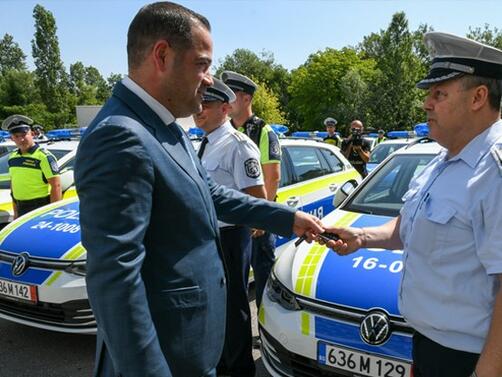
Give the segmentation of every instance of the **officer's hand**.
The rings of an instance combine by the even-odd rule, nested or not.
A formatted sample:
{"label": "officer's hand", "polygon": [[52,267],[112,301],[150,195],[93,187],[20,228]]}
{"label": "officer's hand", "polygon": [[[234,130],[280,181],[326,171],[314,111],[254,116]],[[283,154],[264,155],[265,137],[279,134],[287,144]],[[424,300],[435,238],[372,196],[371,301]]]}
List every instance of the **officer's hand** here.
{"label": "officer's hand", "polygon": [[334,227],[325,227],[325,231],[331,233],[337,234],[340,239],[336,241],[331,240],[327,242],[325,240],[318,237],[316,240],[317,242],[326,246],[334,251],[339,255],[346,255],[350,254],[354,252],[360,248],[365,247],[366,243],[366,239],[365,235],[363,228],[354,228],[350,227],[346,228]]}
{"label": "officer's hand", "polygon": [[315,239],[318,234],[319,234],[325,231],[321,222],[318,218],[314,216],[301,211],[296,211],[295,216],[293,227],[293,232],[299,237],[304,237],[309,243]]}
{"label": "officer's hand", "polygon": [[252,228],[251,233],[252,238],[257,238],[263,236],[265,233],[265,231],[260,229],[253,229]]}

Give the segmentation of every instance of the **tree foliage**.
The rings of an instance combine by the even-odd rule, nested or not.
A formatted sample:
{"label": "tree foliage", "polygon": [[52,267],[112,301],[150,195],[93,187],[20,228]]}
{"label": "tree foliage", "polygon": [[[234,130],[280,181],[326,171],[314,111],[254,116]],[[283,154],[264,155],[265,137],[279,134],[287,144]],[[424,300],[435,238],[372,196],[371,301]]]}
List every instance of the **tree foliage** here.
{"label": "tree foliage", "polygon": [[469,32],[467,33],[467,37],[488,45],[490,45],[499,49],[502,49],[502,31],[495,26],[492,30],[489,24],[485,24],[483,28],[479,27],[475,28],[469,27]]}
{"label": "tree foliage", "polygon": [[26,70],[26,61],[25,63],[26,56],[22,50],[17,43],[13,41],[13,36],[6,33],[2,39],[0,39],[0,75],[4,75],[7,71],[12,70],[17,70],[22,71]]}
{"label": "tree foliage", "polygon": [[279,100],[275,93],[268,88],[265,83],[261,83],[255,79],[255,81],[258,85],[258,88],[255,93],[253,97],[253,110],[255,114],[259,117],[263,119],[270,124],[284,124],[286,120],[283,114],[280,109]]}
{"label": "tree foliage", "polygon": [[218,78],[224,70],[230,70],[242,74],[248,77],[252,77],[263,83],[276,95],[279,100],[279,104],[281,111],[285,111],[288,101],[288,94],[287,90],[290,80],[289,72],[281,65],[276,63],[272,53],[263,51],[259,56],[250,50],[244,49],[236,49],[232,55],[226,56],[217,68],[215,74]]}
{"label": "tree foliage", "polygon": [[323,128],[322,120],[328,116],[334,116],[340,124],[348,123],[357,116],[365,114],[365,100],[367,96],[367,84],[375,74],[374,68],[375,64],[372,59],[362,59],[354,49],[346,48],[339,50],[329,48],[321,52],[318,52],[310,56],[305,64],[292,71],[289,89],[290,97],[289,108],[294,109],[297,118],[293,120],[293,124],[297,129],[312,130]]}
{"label": "tree foliage", "polygon": [[366,121],[366,126],[387,130],[394,129],[409,129],[415,124],[423,120],[423,112],[421,108],[423,93],[415,87],[416,83],[425,76],[427,69],[425,64],[427,59],[424,47],[421,41],[424,32],[429,27],[422,25],[417,32],[410,32],[407,19],[403,11],[393,15],[392,20],[387,29],[366,37],[360,47],[364,54],[374,59],[378,73],[370,83],[369,88],[370,95],[368,102],[369,109]]}
{"label": "tree foliage", "polygon": [[35,20],[35,34],[32,43],[32,53],[36,68],[37,84],[42,99],[49,111],[62,113],[67,111],[68,80],[60,54],[58,39],[56,33],[57,29],[55,19],[51,12],[47,11],[40,5],[36,5],[33,12],[33,16]]}

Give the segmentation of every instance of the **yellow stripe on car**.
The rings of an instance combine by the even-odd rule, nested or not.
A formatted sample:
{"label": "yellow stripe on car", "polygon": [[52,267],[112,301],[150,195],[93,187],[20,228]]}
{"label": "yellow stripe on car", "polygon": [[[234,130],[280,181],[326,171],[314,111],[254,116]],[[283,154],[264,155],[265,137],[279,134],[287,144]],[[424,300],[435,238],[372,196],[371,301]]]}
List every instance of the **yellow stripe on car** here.
{"label": "yellow stripe on car", "polygon": [[355,169],[351,169],[342,173],[336,173],[332,175],[324,176],[320,178],[298,183],[293,185],[288,188],[283,190],[279,189],[277,195],[277,201],[281,203],[291,196],[299,196],[308,193],[315,192],[322,189],[326,188],[328,185],[333,183],[338,184],[342,184],[349,180],[354,179],[358,179],[360,176]]}
{"label": "yellow stripe on car", "polygon": [[[325,256],[327,251],[327,247],[315,243],[306,254],[298,273],[295,288],[295,292],[304,296],[311,297],[315,294],[314,289],[315,288],[314,281],[316,281],[322,263],[321,263]],[[361,215],[356,213],[347,212],[338,219],[334,225],[343,227],[351,225]]]}
{"label": "yellow stripe on car", "polygon": [[306,312],[302,312],[301,315],[301,331],[302,335],[309,336],[310,334],[310,323],[311,323],[310,319],[310,315]]}
{"label": "yellow stripe on car", "polygon": [[[75,260],[79,259],[82,255],[86,253],[86,249],[82,246],[81,242],[80,242],[74,246],[65,253],[60,259],[63,260]],[[42,285],[50,286],[51,285],[62,275],[62,271],[55,271],[50,275]]]}

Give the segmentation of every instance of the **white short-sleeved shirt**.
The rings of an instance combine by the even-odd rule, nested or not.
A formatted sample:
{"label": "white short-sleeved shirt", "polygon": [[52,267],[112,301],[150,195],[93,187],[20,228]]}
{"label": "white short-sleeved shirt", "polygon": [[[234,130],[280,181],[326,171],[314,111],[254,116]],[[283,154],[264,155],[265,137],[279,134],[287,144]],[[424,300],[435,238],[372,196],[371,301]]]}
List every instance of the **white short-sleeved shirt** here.
{"label": "white short-sleeved shirt", "polygon": [[[202,164],[213,179],[218,183],[227,187],[241,191],[249,187],[260,185],[264,184],[263,176],[260,164],[260,154],[258,148],[249,137],[233,128],[228,120],[221,126],[207,135],[208,142],[205,147],[203,155],[201,159]],[[220,226],[226,224],[220,222]]]}
{"label": "white short-sleeved shirt", "polygon": [[403,198],[405,202],[401,212],[400,234],[404,247],[404,268],[399,295],[399,304],[401,312],[410,325],[424,335],[446,347],[480,354],[489,329],[498,283],[498,275],[502,272],[502,163],[497,152],[502,150],[502,121],[498,121],[470,142],[458,155],[448,159],[446,151],[441,152],[420,174],[411,181],[409,190]]}

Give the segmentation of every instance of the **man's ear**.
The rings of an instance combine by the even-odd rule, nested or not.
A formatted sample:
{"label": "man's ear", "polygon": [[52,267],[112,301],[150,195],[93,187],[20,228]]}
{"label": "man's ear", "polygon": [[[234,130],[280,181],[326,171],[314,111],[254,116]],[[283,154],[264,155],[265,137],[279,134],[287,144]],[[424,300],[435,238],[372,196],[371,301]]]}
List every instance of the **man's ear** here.
{"label": "man's ear", "polygon": [[174,57],[174,51],[167,40],[158,40],[153,46],[151,55],[155,66],[159,71],[163,72],[170,67]]}
{"label": "man's ear", "polygon": [[473,93],[471,99],[471,108],[473,111],[477,111],[481,109],[488,101],[489,94],[487,86],[483,85],[480,85],[473,89]]}

